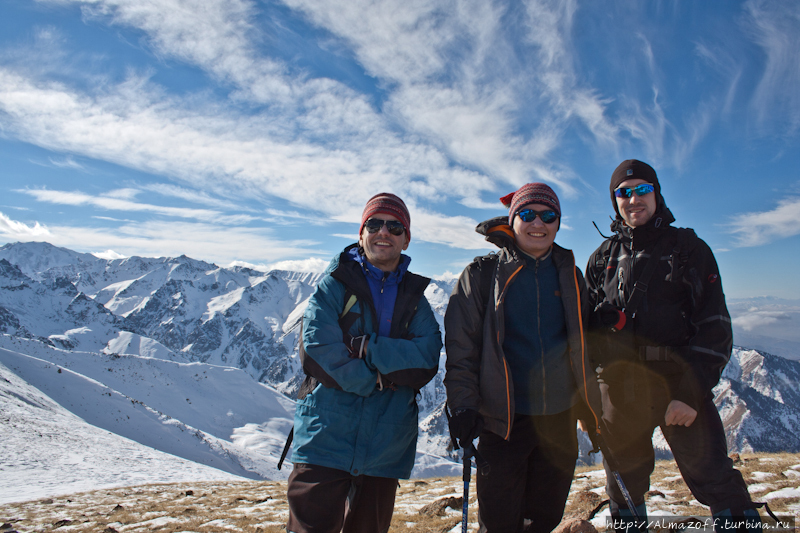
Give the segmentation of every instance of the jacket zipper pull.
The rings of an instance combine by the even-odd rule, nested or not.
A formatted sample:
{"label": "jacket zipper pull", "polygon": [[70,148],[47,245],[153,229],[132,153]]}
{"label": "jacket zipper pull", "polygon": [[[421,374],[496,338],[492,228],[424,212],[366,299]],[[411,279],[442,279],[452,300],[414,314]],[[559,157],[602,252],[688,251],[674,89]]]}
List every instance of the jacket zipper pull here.
{"label": "jacket zipper pull", "polygon": [[382,281],[381,290],[381,294],[383,294],[384,290],[385,282],[388,275],[388,273],[384,273],[384,274],[381,281]]}

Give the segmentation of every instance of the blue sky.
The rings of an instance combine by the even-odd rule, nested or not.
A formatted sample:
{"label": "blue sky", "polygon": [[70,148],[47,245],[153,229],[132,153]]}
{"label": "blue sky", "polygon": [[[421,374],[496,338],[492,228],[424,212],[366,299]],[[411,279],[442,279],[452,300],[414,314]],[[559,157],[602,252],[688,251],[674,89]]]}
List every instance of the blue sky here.
{"label": "blue sky", "polygon": [[528,181],[544,181],[557,189],[565,216],[556,242],[573,249],[581,267],[601,241],[591,222],[607,233],[611,206],[608,191],[609,174],[622,159],[639,158],[655,166],[678,225],[693,227],[716,253],[728,297],[800,297],[800,68],[800,3],[793,0],[728,2],[621,1],[617,2],[448,0],[3,0],[0,6],[0,242],[40,240],[80,251],[112,255],[189,256],[226,265],[236,261],[263,266],[318,268],[354,239],[363,203],[376,192],[393,191],[405,199],[412,211],[412,270],[431,276],[460,272],[472,258],[490,249],[473,230],[479,221],[505,212],[497,199]]}

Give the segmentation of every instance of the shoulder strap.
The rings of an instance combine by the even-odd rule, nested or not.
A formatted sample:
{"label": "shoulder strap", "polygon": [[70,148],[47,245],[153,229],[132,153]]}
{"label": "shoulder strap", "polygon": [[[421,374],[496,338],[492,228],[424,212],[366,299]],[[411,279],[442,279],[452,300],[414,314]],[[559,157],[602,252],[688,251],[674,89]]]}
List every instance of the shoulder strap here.
{"label": "shoulder strap", "polygon": [[693,229],[689,228],[677,228],[677,234],[675,247],[673,248],[670,261],[671,265],[671,271],[670,278],[672,282],[677,283],[683,280],[684,268],[688,262],[690,253],[693,248],[698,238]]}
{"label": "shoulder strap", "polygon": [[611,238],[608,238],[601,244],[600,249],[598,249],[595,255],[595,266],[599,272],[603,272],[610,261],[611,247]]}
{"label": "shoulder strap", "polygon": [[631,318],[635,317],[636,311],[644,296],[648,288],[648,284],[654,273],[660,260],[661,255],[666,247],[666,241],[662,238],[656,245],[652,252],[648,261],[639,279],[634,283],[633,290],[626,303],[625,312]]}
{"label": "shoulder strap", "polygon": [[491,286],[495,276],[495,272],[498,261],[498,256],[495,252],[487,256],[480,256],[475,258],[475,261],[479,263],[480,267],[480,284],[478,289],[485,306],[491,292]]}
{"label": "shoulder strap", "polygon": [[351,310],[358,300],[356,295],[351,288],[346,287],[344,298],[344,306],[338,321],[339,325],[342,330],[344,335],[347,335],[352,326],[362,315]]}

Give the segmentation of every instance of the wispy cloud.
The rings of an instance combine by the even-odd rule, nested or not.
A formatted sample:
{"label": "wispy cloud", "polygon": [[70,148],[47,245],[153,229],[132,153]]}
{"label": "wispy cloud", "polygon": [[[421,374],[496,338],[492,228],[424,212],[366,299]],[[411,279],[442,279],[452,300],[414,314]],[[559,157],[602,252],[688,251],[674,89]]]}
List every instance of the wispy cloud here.
{"label": "wispy cloud", "polygon": [[232,210],[236,211],[246,209],[239,203],[228,200],[215,197],[205,191],[194,189],[190,189],[170,184],[158,183],[145,184],[137,185],[140,189],[153,192],[163,196],[181,199],[193,203],[210,206],[222,210]]}
{"label": "wispy cloud", "polygon": [[41,225],[37,222],[30,226],[22,222],[16,221],[10,218],[6,215],[0,212],[0,233],[6,240],[19,240],[24,241],[33,239],[34,240],[46,238],[50,237],[50,232],[47,227]]}
{"label": "wispy cloud", "polygon": [[78,226],[48,226],[46,234],[25,234],[17,228],[16,234],[5,230],[7,216],[0,214],[0,235],[9,240],[45,240],[52,244],[90,253],[105,254],[110,250],[122,256],[171,256],[183,254],[224,265],[236,260],[254,262],[273,262],[301,257],[319,257],[319,243],[306,240],[282,240],[269,228],[226,227],[208,223],[175,221],[165,222],[150,221],[141,223],[136,222],[125,224],[116,228],[93,228]]}
{"label": "wispy cloud", "polygon": [[735,221],[730,223],[730,232],[735,236],[738,246],[747,247],[765,245],[775,240],[800,234],[800,197],[793,197],[781,200],[775,209],[764,212],[745,213],[736,217]]}
{"label": "wispy cloud", "polygon": [[85,167],[79,163],[75,161],[73,157],[68,156],[63,158],[57,159],[53,158],[49,158],[50,163],[55,166],[61,168],[66,168],[80,170],[85,170]]}
{"label": "wispy cloud", "polygon": [[790,313],[780,310],[763,309],[755,308],[750,308],[747,312],[743,313],[732,320],[733,325],[747,331],[752,331],[777,322],[780,320],[792,320]]}
{"label": "wispy cloud", "polygon": [[787,127],[790,132],[796,132],[800,126],[800,93],[797,89],[800,84],[800,64],[797,60],[797,51],[800,47],[800,5],[796,2],[786,2],[770,0],[751,0],[745,3],[745,24],[753,39],[762,49],[766,57],[763,74],[760,79],[752,101],[752,105],[763,126],[773,129],[776,122]]}
{"label": "wispy cloud", "polygon": [[[273,125],[260,116],[219,115],[218,110],[206,115],[199,111],[189,111],[173,102],[150,100],[144,84],[133,94],[126,93],[131,83],[96,98],[78,94],[58,84],[40,84],[0,68],[0,108],[11,118],[9,124],[21,138],[52,149],[75,152],[155,173],[174,176],[197,188],[259,198],[268,203],[271,195],[291,202],[355,222],[367,198],[390,183],[397,193],[405,198],[422,183],[431,196],[452,194],[453,189],[476,190],[475,183],[489,184],[486,179],[471,171],[454,167],[440,154],[427,146],[398,143],[377,131],[376,138],[353,144],[351,151],[268,137]],[[76,205],[89,203],[109,209],[145,210],[174,216],[193,217],[217,216],[218,212],[135,204],[113,199],[43,190],[32,190],[27,192],[43,201]]]}
{"label": "wispy cloud", "polygon": [[112,193],[106,196],[93,196],[79,192],[73,192],[44,189],[23,189],[15,191],[34,197],[39,201],[55,204],[77,206],[92,206],[107,210],[131,212],[148,212],[172,217],[197,219],[201,220],[218,219],[223,218],[220,212],[209,210],[161,206],[134,202],[128,199],[131,195],[131,190],[116,191],[123,196],[119,197]]}

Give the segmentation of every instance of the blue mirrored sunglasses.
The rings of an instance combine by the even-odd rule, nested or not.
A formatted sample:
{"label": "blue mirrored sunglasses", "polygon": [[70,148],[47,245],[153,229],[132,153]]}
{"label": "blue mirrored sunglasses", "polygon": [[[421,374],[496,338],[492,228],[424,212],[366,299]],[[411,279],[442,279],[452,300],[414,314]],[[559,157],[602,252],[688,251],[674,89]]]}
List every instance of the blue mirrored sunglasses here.
{"label": "blue mirrored sunglasses", "polygon": [[530,209],[523,209],[517,212],[517,214],[524,222],[533,222],[538,215],[543,223],[549,224],[555,222],[558,218],[558,214],[552,210],[537,211]]}
{"label": "blue mirrored sunglasses", "polygon": [[650,193],[654,192],[654,185],[648,183],[644,183],[636,186],[632,188],[628,187],[621,187],[615,190],[614,193],[615,197],[620,198],[631,198],[634,193],[638,196],[643,196]]}

